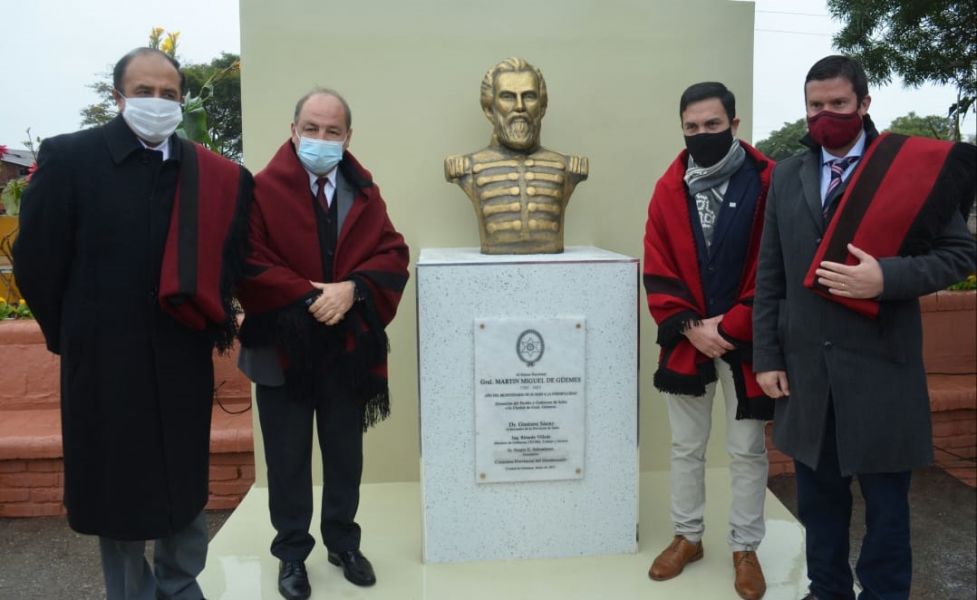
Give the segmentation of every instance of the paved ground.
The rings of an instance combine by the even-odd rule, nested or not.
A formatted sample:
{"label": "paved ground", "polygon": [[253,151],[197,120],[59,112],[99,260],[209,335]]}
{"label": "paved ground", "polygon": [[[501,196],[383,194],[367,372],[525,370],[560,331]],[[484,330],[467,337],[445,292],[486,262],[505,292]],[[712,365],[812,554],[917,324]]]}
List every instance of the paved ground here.
{"label": "paved ground", "polygon": [[[977,600],[977,539],[977,491],[935,467],[914,473],[910,496],[913,514],[914,575],[913,600]],[[71,532],[63,518],[33,518],[29,519],[0,519],[0,599],[36,600],[45,599],[98,600],[105,597],[96,539]],[[771,481],[770,488],[792,512],[796,512],[794,477],[781,477]],[[852,532],[852,554],[856,557],[863,531],[864,512],[857,485],[853,485],[856,499]],[[208,512],[208,527],[211,538],[225,521],[230,512]]]}
{"label": "paved ground", "polygon": [[[105,590],[101,570],[97,537],[78,534],[71,530],[62,516],[17,519],[0,518],[0,600],[101,600],[105,598]],[[209,539],[215,535],[232,511],[212,511],[207,513]],[[152,545],[147,544],[150,553]]]}
{"label": "paved ground", "polygon": [[[912,600],[977,600],[977,541],[974,536],[977,529],[977,490],[935,467],[914,472],[910,490],[910,500],[912,520],[911,531],[914,554]],[[852,486],[854,499],[851,535],[851,561],[854,566],[864,533],[864,504],[856,481]],[[794,476],[774,478],[768,486],[796,517],[796,488]]]}

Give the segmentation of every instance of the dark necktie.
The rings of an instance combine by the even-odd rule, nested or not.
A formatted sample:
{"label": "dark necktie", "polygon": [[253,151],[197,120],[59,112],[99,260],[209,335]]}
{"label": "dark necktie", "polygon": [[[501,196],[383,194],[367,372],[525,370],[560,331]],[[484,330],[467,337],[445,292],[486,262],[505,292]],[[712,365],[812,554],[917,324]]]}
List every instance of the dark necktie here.
{"label": "dark necktie", "polygon": [[329,204],[325,190],[328,179],[327,177],[324,176],[317,178],[316,183],[318,187],[316,197],[316,199],[323,211],[328,212],[329,208]]}
{"label": "dark necktie", "polygon": [[830,206],[829,200],[833,191],[838,188],[842,181],[842,175],[851,165],[861,157],[858,156],[850,156],[830,161],[830,178],[826,192],[823,206],[823,210],[826,214]]}

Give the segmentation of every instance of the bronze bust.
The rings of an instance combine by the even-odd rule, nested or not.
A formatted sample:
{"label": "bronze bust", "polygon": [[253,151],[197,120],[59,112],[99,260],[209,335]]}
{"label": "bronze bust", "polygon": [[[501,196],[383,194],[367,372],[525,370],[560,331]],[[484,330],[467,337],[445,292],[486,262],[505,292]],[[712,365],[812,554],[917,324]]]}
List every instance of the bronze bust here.
{"label": "bronze bust", "polygon": [[559,154],[540,146],[540,131],[548,100],[545,82],[539,69],[520,58],[508,58],[489,69],[481,83],[481,107],[494,129],[489,146],[470,154],[450,156],[444,160],[446,181],[458,184],[471,199],[479,221],[482,254],[559,253],[563,251],[563,224],[566,205],[576,185],[588,177],[588,161],[586,157]]}

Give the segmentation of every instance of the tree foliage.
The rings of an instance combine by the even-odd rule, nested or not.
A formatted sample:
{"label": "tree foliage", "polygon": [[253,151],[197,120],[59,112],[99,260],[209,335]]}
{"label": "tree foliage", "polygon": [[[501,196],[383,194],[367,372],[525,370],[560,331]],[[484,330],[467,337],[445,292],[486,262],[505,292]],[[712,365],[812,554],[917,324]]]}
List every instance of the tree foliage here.
{"label": "tree foliage", "polygon": [[201,98],[206,110],[206,125],[210,141],[209,148],[228,158],[239,161],[242,155],[241,95],[239,61],[238,55],[224,52],[208,64],[186,66],[183,70],[186,76],[188,88],[188,98]]}
{"label": "tree foliage", "polygon": [[885,84],[891,81],[893,74],[900,76],[907,86],[917,87],[926,82],[956,86],[958,100],[948,108],[948,115],[954,122],[955,139],[960,139],[959,120],[976,105],[977,92],[977,3],[972,0],[826,0],[831,15],[846,24],[832,40],[836,48],[859,59],[872,83]]}
{"label": "tree foliage", "polygon": [[106,124],[116,115],[116,106],[112,96],[112,92],[113,88],[111,80],[111,74],[103,74],[103,79],[87,86],[95,91],[100,100],[96,103],[83,108],[80,112],[82,119],[80,126],[84,128],[91,128]]}
{"label": "tree foliage", "polygon": [[950,140],[953,136],[953,123],[949,118],[936,115],[920,116],[913,112],[895,119],[888,126],[889,132],[907,135],[919,136],[943,140]]}
{"label": "tree foliage", "polygon": [[783,127],[774,131],[765,139],[756,144],[756,148],[766,156],[774,160],[779,161],[799,153],[806,148],[798,141],[807,134],[807,126],[805,117],[791,123],[785,123]]}
{"label": "tree foliage", "polygon": [[[183,65],[182,69],[186,77],[187,89],[184,106],[184,123],[178,133],[200,143],[230,159],[240,161],[242,152],[240,82],[239,55],[224,52],[209,63]],[[117,110],[112,94],[113,88],[111,73],[107,72],[97,81],[87,86],[96,92],[100,101],[81,109],[81,127],[88,128],[106,124],[116,116]],[[175,57],[179,38],[179,32],[165,33],[165,29],[157,27],[151,31],[147,45]]]}

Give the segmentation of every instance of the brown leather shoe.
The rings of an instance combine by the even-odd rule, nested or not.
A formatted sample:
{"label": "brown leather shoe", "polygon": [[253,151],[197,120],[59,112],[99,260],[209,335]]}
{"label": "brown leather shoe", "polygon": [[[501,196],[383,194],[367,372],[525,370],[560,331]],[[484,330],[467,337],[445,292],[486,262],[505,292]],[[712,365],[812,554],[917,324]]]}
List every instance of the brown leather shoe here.
{"label": "brown leather shoe", "polygon": [[688,541],[684,536],[676,535],[670,544],[653,562],[649,570],[649,577],[654,580],[661,581],[670,579],[679,575],[687,564],[703,559],[703,549],[701,541],[694,544]]}
{"label": "brown leather shoe", "polygon": [[734,551],[733,556],[733,563],[735,571],[735,589],[742,600],[759,600],[765,594],[766,588],[765,579],[755,551]]}

